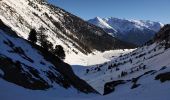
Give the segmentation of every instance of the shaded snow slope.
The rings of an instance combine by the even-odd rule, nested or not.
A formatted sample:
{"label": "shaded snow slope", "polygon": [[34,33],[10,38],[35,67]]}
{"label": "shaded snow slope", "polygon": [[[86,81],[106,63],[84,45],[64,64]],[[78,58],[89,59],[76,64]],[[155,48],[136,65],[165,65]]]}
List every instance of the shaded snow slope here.
{"label": "shaded snow slope", "polygon": [[0,77],[0,85],[1,83],[0,88],[1,88],[0,92],[1,92],[0,94],[1,100],[56,100],[57,99],[62,100],[87,100],[92,97],[97,96],[96,94],[92,94],[86,95],[88,94],[81,93],[76,90],[72,88],[65,90],[61,87],[58,87],[52,88],[46,91],[38,90],[30,90],[20,87],[16,85],[3,80]]}
{"label": "shaded snow slope", "polygon": [[[96,91],[87,84],[87,83],[76,76],[69,65],[65,63],[57,57],[47,51],[39,46],[38,46],[27,41],[17,36],[15,32],[13,31],[8,27],[4,25],[2,21],[0,21],[0,77],[7,81],[23,87],[28,89],[37,90],[46,90],[55,87],[59,87],[64,90],[71,88],[76,91],[77,90],[86,93],[91,93]],[[61,90],[56,90],[59,91]]]}
{"label": "shaded snow slope", "polygon": [[[169,82],[161,83],[160,81],[154,80],[154,76],[152,75],[148,75],[140,79],[139,83],[143,85],[135,89],[129,89],[131,88],[131,84],[130,82],[124,85],[122,85],[118,86],[114,92],[108,95],[102,96],[91,94],[85,95],[81,93],[78,93],[72,89],[70,89],[66,90],[66,91],[59,87],[51,89],[47,91],[39,91],[41,90],[34,91],[28,90],[5,81],[1,79],[0,78],[0,83],[1,83],[0,87],[2,91],[0,94],[1,99],[4,100],[9,100],[13,99],[22,100],[31,100],[35,99],[48,100],[54,100],[58,99],[63,100],[103,100],[113,100],[113,98],[117,100],[144,100],[142,99],[149,100],[169,100],[169,89],[170,87]],[[170,72],[169,68],[168,70],[165,70]],[[164,71],[162,71],[160,72],[166,72]]]}

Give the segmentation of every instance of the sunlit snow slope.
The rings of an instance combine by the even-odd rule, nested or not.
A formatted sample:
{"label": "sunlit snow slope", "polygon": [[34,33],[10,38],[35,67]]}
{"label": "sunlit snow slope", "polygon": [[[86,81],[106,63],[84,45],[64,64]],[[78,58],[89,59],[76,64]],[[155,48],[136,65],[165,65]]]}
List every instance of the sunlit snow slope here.
{"label": "sunlit snow slope", "polygon": [[52,6],[54,5],[49,4],[43,0],[15,0],[15,2],[12,0],[1,0],[0,3],[0,19],[2,20],[14,30],[20,36],[26,39],[28,38],[29,33],[31,29],[36,29],[37,32],[42,34],[46,34],[48,37],[48,41],[50,41],[53,45],[55,48],[55,45],[61,45],[63,46],[66,53],[66,59],[70,57],[69,55],[73,55],[78,57],[81,56],[91,53],[94,51],[105,51],[105,50],[133,48],[135,46],[112,37],[100,28],[88,23],[76,16],[71,14],[68,12],[58,7]]}

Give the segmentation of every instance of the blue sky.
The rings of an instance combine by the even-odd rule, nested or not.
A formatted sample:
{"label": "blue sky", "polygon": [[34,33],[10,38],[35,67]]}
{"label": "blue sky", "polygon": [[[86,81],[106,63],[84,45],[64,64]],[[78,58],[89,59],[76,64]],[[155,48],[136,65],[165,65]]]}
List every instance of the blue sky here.
{"label": "blue sky", "polygon": [[130,19],[139,19],[146,20],[159,21],[163,23],[170,23],[170,0],[48,0],[49,2],[66,10],[86,20],[97,16],[102,17],[112,17]]}

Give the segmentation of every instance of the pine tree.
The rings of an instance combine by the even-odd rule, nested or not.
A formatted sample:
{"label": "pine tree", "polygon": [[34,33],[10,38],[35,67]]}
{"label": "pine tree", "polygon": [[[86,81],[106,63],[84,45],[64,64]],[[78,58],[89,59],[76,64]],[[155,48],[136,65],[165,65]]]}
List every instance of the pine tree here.
{"label": "pine tree", "polygon": [[48,51],[52,53],[53,53],[54,49],[53,51],[53,44],[49,41],[47,39],[48,37],[45,33],[46,29],[42,26],[39,28],[40,32],[36,35],[38,35],[38,39],[41,46],[42,47]]}
{"label": "pine tree", "polygon": [[58,56],[59,58],[64,59],[65,59],[65,53],[63,47],[60,45],[56,45],[54,50],[54,54]]}
{"label": "pine tree", "polygon": [[37,33],[35,29],[31,29],[30,33],[29,34],[28,40],[32,42],[32,43],[36,43],[37,41]]}
{"label": "pine tree", "polygon": [[41,47],[42,47],[48,51],[53,52],[53,44],[47,40],[47,36],[45,34],[41,33],[41,35],[39,32],[38,36],[39,34],[38,38],[39,36],[39,40]]}

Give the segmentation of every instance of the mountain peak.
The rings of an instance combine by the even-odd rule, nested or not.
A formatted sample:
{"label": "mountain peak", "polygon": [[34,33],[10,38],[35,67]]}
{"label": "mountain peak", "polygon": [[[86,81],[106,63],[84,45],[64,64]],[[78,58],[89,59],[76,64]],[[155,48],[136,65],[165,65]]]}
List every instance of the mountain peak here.
{"label": "mountain peak", "polygon": [[96,17],[87,21],[102,28],[106,29],[110,29],[114,30],[114,33],[118,32],[113,28],[101,18],[100,17]]}

